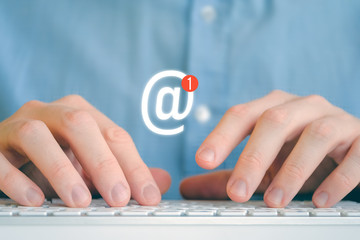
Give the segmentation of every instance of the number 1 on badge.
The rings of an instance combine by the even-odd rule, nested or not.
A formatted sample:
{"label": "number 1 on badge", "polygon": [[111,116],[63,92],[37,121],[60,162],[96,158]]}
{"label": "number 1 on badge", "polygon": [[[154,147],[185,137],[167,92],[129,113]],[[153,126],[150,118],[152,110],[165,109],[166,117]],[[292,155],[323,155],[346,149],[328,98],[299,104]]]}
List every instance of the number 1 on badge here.
{"label": "number 1 on badge", "polygon": [[182,87],[185,91],[190,92],[192,92],[196,90],[198,86],[198,81],[196,77],[192,75],[186,75],[182,80]]}

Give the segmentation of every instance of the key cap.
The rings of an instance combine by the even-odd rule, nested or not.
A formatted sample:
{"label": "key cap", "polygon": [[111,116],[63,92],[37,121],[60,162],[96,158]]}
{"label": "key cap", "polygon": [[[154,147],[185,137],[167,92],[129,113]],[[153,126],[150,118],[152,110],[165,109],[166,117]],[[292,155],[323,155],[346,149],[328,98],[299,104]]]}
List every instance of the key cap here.
{"label": "key cap", "polygon": [[88,216],[114,216],[118,214],[119,212],[120,211],[115,209],[109,208],[100,208],[98,209],[94,210],[96,211],[92,211],[86,212],[87,217]]}
{"label": "key cap", "polygon": [[53,212],[58,211],[63,211],[68,208],[62,207],[56,207],[50,206],[47,208],[45,208]]}
{"label": "key cap", "polygon": [[66,209],[62,211],[57,211],[52,213],[54,214],[51,215],[56,216],[81,216],[82,214],[88,212],[85,210],[73,208],[66,208]]}
{"label": "key cap", "polygon": [[102,199],[93,199],[90,205],[90,207],[94,207],[101,208],[99,207],[105,208],[109,208],[108,204]]}
{"label": "key cap", "polygon": [[226,210],[253,210],[256,208],[254,207],[247,206],[245,207],[227,207]]}
{"label": "key cap", "polygon": [[243,209],[244,210],[235,209],[237,210],[220,210],[218,213],[219,216],[246,216],[247,214],[247,210]]}
{"label": "key cap", "polygon": [[47,216],[48,213],[45,211],[21,211],[17,214],[20,216],[34,216],[38,217],[43,216]]}
{"label": "key cap", "polygon": [[280,211],[280,215],[287,217],[293,217],[291,216],[298,217],[307,217],[309,216],[309,212],[307,210],[301,209],[285,209]]}
{"label": "key cap", "polygon": [[52,199],[51,200],[52,205],[66,206],[64,202],[60,199],[56,198]]}
{"label": "key cap", "polygon": [[266,216],[277,216],[278,214],[276,209],[266,208],[268,209],[264,208],[260,208],[262,209],[256,209],[251,211],[250,214],[250,215],[255,216],[261,217]]}
{"label": "key cap", "polygon": [[2,217],[13,216],[13,213],[11,212],[4,212],[0,211],[0,217]]}
{"label": "key cap", "polygon": [[10,212],[14,215],[18,213],[19,211],[19,209],[17,208],[5,207],[7,208],[3,208],[2,207],[1,212]]}
{"label": "key cap", "polygon": [[360,217],[360,210],[349,210],[345,209],[347,210],[342,211],[341,215],[343,216],[350,217]]}
{"label": "key cap", "polygon": [[189,216],[212,216],[217,212],[213,210],[193,210],[195,209],[186,211],[186,215]]}
{"label": "key cap", "polygon": [[153,211],[145,210],[141,210],[135,209],[137,210],[127,210],[121,211],[119,212],[121,216],[147,216]]}
{"label": "key cap", "polygon": [[341,213],[337,211],[335,210],[337,209],[314,209],[310,212],[311,216],[322,217],[336,217],[341,216]]}
{"label": "key cap", "polygon": [[180,216],[185,212],[181,210],[158,210],[152,213],[155,216]]}
{"label": "key cap", "polygon": [[345,201],[341,201],[343,202],[340,202],[334,205],[334,208],[343,209],[357,209],[355,208],[359,209],[360,208],[360,204],[355,202]]}

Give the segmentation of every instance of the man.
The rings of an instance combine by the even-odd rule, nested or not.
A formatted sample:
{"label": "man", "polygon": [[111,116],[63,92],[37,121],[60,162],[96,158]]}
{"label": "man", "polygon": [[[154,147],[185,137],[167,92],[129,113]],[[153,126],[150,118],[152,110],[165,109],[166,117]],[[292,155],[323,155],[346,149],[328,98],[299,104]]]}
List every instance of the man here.
{"label": "man", "polygon": [[[58,195],[70,207],[86,207],[90,202],[92,193],[98,192],[111,206],[124,206],[131,196],[141,204],[156,205],[170,185],[170,175],[161,169],[148,167],[160,167],[169,171],[174,184],[165,197],[174,198],[179,197],[177,186],[183,177],[206,172],[199,167],[212,170],[221,164],[220,169],[230,169],[189,178],[182,182],[181,191],[184,196],[192,198],[229,198],[240,202],[248,200],[256,190],[265,192],[264,201],[271,207],[283,207],[299,192],[314,192],[313,201],[317,207],[330,207],[358,186],[360,176],[359,159],[360,112],[357,93],[360,88],[358,17],[360,13],[360,5],[356,0],[343,4],[338,1],[290,1],[284,2],[258,1],[118,1],[105,3],[98,1],[40,1],[4,1],[0,3],[0,87],[1,91],[0,156],[0,189],[9,197],[24,205],[40,205],[46,196]],[[185,130],[182,134],[166,137],[154,134],[146,128],[141,117],[140,104],[142,92],[146,83],[153,74],[168,69],[176,69],[197,76],[200,88],[196,91],[193,113],[184,121]],[[249,141],[243,140],[251,133]]]}

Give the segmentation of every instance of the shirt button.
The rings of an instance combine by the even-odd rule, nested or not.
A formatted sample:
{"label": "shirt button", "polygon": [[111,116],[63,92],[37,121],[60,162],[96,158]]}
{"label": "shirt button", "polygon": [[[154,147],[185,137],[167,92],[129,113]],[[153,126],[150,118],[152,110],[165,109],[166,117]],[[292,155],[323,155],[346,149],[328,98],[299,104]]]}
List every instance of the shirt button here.
{"label": "shirt button", "polygon": [[204,6],[201,11],[201,15],[205,22],[210,23],[211,23],[215,20],[216,16],[216,11],[214,7],[209,5],[205,6]]}
{"label": "shirt button", "polygon": [[211,116],[211,113],[208,107],[204,105],[201,105],[197,107],[195,111],[195,119],[200,123],[204,123],[208,122]]}

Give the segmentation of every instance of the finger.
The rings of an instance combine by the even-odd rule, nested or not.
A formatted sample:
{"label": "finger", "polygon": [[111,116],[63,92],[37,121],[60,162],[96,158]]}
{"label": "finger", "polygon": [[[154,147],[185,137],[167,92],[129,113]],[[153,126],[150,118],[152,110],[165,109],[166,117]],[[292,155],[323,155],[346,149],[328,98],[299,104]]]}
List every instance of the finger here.
{"label": "finger", "polygon": [[92,106],[80,96],[73,95],[64,98],[58,101],[62,104],[68,104],[77,106],[87,110],[95,119],[109,147],[119,163],[131,188],[131,194],[133,198],[143,205],[155,205],[159,203],[161,199],[161,194],[155,181],[148,168],[141,158],[130,135],[123,129],[119,127],[102,113]]}
{"label": "finger", "polygon": [[[51,186],[47,179],[42,174],[38,168],[30,161],[22,166],[19,170],[25,174],[29,178],[41,189],[47,198],[54,198],[58,197]],[[159,188],[161,192],[161,194],[165,194],[169,188],[171,184],[171,178],[168,172],[162,169],[158,168],[151,168],[149,169]],[[90,181],[86,181],[86,176],[82,175],[84,174],[80,164],[79,168],[75,167],[75,168],[79,173],[82,177],[93,195],[98,195],[98,193],[93,185]],[[78,165],[79,163],[77,162],[74,164]]]}
{"label": "finger", "polygon": [[127,204],[130,198],[130,189],[123,172],[103,136],[95,120],[87,110],[80,110],[53,104],[46,107],[40,112],[38,117],[44,121],[54,135],[58,138],[63,138],[70,146],[74,154],[86,172],[90,177],[95,187],[107,203],[111,206],[123,206]]}
{"label": "finger", "polygon": [[[33,162],[27,162],[27,163],[20,167],[19,170],[23,173],[37,185],[42,191],[44,193],[45,197],[49,199],[54,198],[59,198],[59,197],[51,185],[48,180],[34,164]],[[98,195],[98,193],[96,189],[88,178],[86,174],[79,163],[77,161],[75,162],[70,160],[76,170],[85,183],[91,194],[94,196]]]}
{"label": "finger", "polygon": [[108,128],[103,127],[104,136],[108,145],[115,156],[120,165],[123,170],[127,180],[130,186],[131,192],[132,197],[139,203],[143,205],[156,205],[160,202],[161,198],[161,194],[159,188],[145,163],[142,160],[138,152],[132,139],[128,133],[123,129],[115,125]]}
{"label": "finger", "polygon": [[170,188],[171,182],[171,177],[168,172],[162,169],[158,168],[151,168],[149,169],[161,193],[162,194],[166,193],[169,188]]}
{"label": "finger", "polygon": [[303,132],[293,150],[283,165],[265,193],[264,198],[265,202],[271,207],[282,207],[288,204],[295,195],[300,189],[316,168],[329,152],[342,142],[354,140],[356,136],[354,133],[353,129],[356,129],[356,123],[349,121],[345,125],[340,116],[329,116],[315,121],[305,128],[304,132]]}
{"label": "finger", "polygon": [[149,169],[141,158],[131,137],[125,130],[118,126],[103,114],[94,108],[88,110],[96,120],[108,145],[121,167],[130,186],[132,197],[139,203],[143,205],[157,205],[161,199],[161,192]]}
{"label": "finger", "polygon": [[343,198],[355,188],[359,184],[360,180],[360,137],[358,137],[353,143],[350,149],[346,155],[344,159],[340,164],[322,183],[317,189],[314,193],[313,197],[313,201],[316,207],[331,207]]}
{"label": "finger", "polygon": [[296,98],[296,96],[280,91],[275,91],[260,99],[244,104],[234,106],[227,111],[216,127],[202,143],[197,152],[195,157],[198,164],[200,166],[207,169],[212,169],[221,164],[235,147],[248,135],[249,135],[255,124],[259,116],[267,109],[291,100]]}
{"label": "finger", "polygon": [[228,199],[226,191],[226,185],[229,178],[231,174],[231,170],[223,170],[214,172],[190,177],[183,180],[180,185],[180,192],[183,197],[187,199]]}
{"label": "finger", "polygon": [[44,201],[44,195],[37,185],[34,183],[16,168],[8,161],[2,153],[0,153],[0,190],[2,191],[9,197],[17,202],[22,205],[31,206],[41,206]]}
{"label": "finger", "polygon": [[[183,180],[180,185],[180,192],[184,198],[189,199],[229,199],[226,191],[226,187],[229,177],[231,176],[232,170],[222,170],[218,171],[189,177]],[[265,175],[256,192],[259,193],[264,193],[269,184],[271,177],[271,172]]]}
{"label": "finger", "polygon": [[58,195],[68,206],[75,207],[84,207],[89,205],[91,200],[91,196],[83,181],[70,162],[54,138],[49,130],[43,122],[36,120],[20,120],[18,121],[7,124],[1,132],[0,140],[2,145],[15,150],[21,154],[28,157],[40,170],[46,177]]}
{"label": "finger", "polygon": [[240,156],[227,186],[230,198],[235,201],[247,201],[257,188],[263,178],[266,171],[279,153],[283,145],[297,136],[308,123],[323,116],[332,110],[331,105],[323,102],[316,97],[310,96],[311,97],[300,98],[269,109],[264,112],[258,120],[246,146]]}

